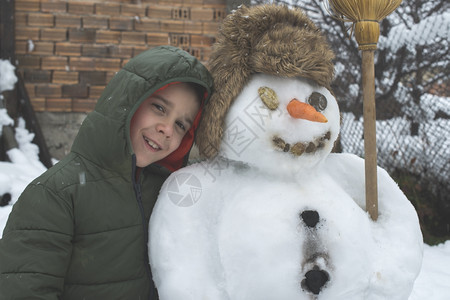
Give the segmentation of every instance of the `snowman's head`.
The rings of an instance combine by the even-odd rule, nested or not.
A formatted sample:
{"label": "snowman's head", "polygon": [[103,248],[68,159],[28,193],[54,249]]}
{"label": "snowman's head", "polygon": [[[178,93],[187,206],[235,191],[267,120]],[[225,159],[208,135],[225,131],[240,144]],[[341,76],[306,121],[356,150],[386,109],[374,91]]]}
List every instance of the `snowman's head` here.
{"label": "snowman's head", "polygon": [[315,166],[330,153],[339,134],[340,122],[339,109],[336,100],[329,90],[306,78],[287,78],[263,74],[255,74],[234,101],[226,116],[224,134],[220,150],[220,155],[230,159],[243,162],[270,172],[277,170],[283,172],[296,173],[304,171]]}

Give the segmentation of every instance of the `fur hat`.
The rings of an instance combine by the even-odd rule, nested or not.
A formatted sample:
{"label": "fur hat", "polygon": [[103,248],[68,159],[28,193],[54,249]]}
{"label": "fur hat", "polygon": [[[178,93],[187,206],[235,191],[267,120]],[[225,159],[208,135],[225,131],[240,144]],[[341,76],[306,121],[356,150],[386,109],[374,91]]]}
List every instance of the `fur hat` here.
{"label": "fur hat", "polygon": [[232,103],[242,90],[249,80],[252,74],[262,73],[285,77],[301,77],[308,78],[329,89],[334,75],[334,67],[332,62],[334,55],[327,43],[325,38],[309,18],[299,9],[291,9],[285,6],[267,5],[261,5],[250,7],[242,6],[233,13],[227,16],[221,25],[217,42],[214,46],[208,65],[214,79],[214,92],[205,109],[202,121],[197,132],[197,144],[201,155],[210,158],[214,157],[218,152],[223,137],[225,116]]}

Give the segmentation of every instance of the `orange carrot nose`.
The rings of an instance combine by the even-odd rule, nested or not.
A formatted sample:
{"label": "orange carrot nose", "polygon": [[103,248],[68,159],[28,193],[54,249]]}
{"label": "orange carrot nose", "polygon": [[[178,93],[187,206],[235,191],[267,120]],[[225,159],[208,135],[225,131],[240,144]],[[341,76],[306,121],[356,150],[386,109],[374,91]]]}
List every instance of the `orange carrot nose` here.
{"label": "orange carrot nose", "polygon": [[328,122],[327,118],[322,114],[319,112],[312,106],[306,103],[298,101],[297,99],[292,99],[287,106],[287,109],[290,115],[294,118],[299,119],[303,119],[315,122],[319,122],[324,123]]}

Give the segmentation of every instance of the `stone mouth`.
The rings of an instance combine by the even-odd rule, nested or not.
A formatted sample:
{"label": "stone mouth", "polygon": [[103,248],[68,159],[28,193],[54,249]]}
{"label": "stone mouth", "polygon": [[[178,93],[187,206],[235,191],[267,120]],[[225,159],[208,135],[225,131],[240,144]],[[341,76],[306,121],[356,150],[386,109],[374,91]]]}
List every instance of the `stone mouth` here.
{"label": "stone mouth", "polygon": [[298,142],[294,144],[290,144],[285,141],[281,138],[275,135],[272,140],[275,149],[285,152],[288,152],[295,156],[300,156],[305,153],[312,153],[325,147],[326,141],[329,141],[331,138],[331,132],[327,131],[323,136],[317,137],[312,141],[308,142]]}

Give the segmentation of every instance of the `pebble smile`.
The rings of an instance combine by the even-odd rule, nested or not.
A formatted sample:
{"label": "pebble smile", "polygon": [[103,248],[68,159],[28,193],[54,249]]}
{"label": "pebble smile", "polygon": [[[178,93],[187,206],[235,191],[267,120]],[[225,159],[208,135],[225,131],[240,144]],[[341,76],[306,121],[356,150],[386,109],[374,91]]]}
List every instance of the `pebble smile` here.
{"label": "pebble smile", "polygon": [[299,142],[292,145],[286,142],[281,138],[275,135],[272,140],[275,148],[284,152],[289,152],[295,156],[299,156],[305,153],[311,153],[324,147],[327,140],[330,140],[331,136],[331,132],[329,130],[327,133],[311,142]]}

